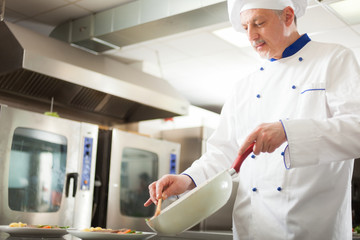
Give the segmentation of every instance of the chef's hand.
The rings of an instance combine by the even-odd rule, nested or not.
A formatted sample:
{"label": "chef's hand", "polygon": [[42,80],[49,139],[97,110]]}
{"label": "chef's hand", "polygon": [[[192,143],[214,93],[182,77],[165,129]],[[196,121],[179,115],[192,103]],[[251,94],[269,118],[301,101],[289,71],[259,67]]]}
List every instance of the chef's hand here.
{"label": "chef's hand", "polygon": [[167,174],[169,175],[165,175],[157,181],[154,182],[149,185],[149,191],[150,197],[144,204],[145,207],[150,206],[153,202],[156,206],[158,203],[158,199],[162,198],[164,200],[170,196],[174,195],[178,195],[183,193],[187,190],[192,190],[195,186],[195,185],[190,177],[186,175],[181,175]]}
{"label": "chef's hand", "polygon": [[265,123],[261,124],[251,132],[245,140],[239,151],[239,154],[242,154],[251,143],[256,142],[253,149],[253,153],[258,156],[261,152],[265,152],[272,153],[286,141],[286,136],[281,122],[276,122],[274,123]]}

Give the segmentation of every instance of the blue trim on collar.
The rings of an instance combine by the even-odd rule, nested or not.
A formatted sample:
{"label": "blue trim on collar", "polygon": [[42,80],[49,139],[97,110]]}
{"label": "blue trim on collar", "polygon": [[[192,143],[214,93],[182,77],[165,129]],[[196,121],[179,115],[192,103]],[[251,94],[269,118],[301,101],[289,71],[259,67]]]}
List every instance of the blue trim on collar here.
{"label": "blue trim on collar", "polygon": [[[293,55],[299,51],[301,49],[309,42],[311,41],[307,34],[304,34],[292,44],[284,50],[283,55],[282,53],[282,58],[285,58]],[[268,59],[272,62],[277,60],[279,59],[272,58],[270,59]]]}

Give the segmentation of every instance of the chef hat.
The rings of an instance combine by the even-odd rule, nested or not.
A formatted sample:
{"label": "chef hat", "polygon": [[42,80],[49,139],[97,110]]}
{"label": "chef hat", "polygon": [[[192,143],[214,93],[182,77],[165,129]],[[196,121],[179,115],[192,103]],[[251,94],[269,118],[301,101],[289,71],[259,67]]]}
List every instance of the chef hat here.
{"label": "chef hat", "polygon": [[228,8],[229,18],[232,25],[236,31],[243,31],[242,25],[240,19],[240,12],[251,9],[259,9],[257,8],[265,9],[282,10],[286,7],[289,6],[293,8],[296,16],[298,18],[304,15],[307,5],[307,0],[228,0]]}

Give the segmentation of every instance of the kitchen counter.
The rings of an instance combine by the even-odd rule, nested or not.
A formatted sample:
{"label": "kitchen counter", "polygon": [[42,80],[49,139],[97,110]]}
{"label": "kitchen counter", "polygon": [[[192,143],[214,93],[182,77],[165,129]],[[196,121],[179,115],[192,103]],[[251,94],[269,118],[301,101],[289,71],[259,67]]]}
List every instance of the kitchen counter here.
{"label": "kitchen counter", "polygon": [[[147,238],[145,239],[148,240],[220,240],[218,239],[225,240],[232,240],[232,233],[226,232],[203,232],[191,231],[187,231],[180,234],[174,236],[162,235],[154,235]],[[74,237],[69,234],[66,235],[61,238],[36,238],[16,237],[12,237],[8,234],[3,232],[0,232],[0,240],[35,240],[39,239],[44,240],[80,240],[79,238],[75,237]]]}
{"label": "kitchen counter", "polygon": [[151,240],[175,240],[173,239],[181,240],[179,239],[188,240],[221,240],[233,240],[232,233],[228,232],[205,232],[191,231],[187,231],[182,233],[175,236],[166,236],[156,235],[148,239]]}
{"label": "kitchen counter", "polygon": [[[195,232],[189,231],[177,235],[175,236],[167,236],[155,235],[148,238],[145,240],[221,240],[232,240],[232,234],[230,233],[212,232]],[[9,234],[2,232],[0,232],[0,240],[35,240],[39,239],[44,240],[79,240],[79,238],[73,237],[69,234],[66,235],[62,238],[31,238],[17,237],[13,237],[9,236]],[[360,234],[354,234],[353,236],[353,240],[360,240]]]}

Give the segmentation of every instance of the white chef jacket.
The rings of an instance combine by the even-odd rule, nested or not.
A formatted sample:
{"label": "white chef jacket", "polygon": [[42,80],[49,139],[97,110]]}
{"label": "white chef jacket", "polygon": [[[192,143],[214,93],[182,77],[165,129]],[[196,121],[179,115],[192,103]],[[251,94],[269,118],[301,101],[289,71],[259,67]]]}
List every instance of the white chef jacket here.
{"label": "white chef jacket", "polygon": [[234,239],[278,240],[282,239],[313,240],[336,240],[352,239],[351,190],[351,183],[354,158],[360,157],[360,70],[356,59],[351,51],[339,45],[321,43],[310,41],[293,55],[274,61],[265,61],[257,71],[237,83],[234,92],[224,105],[219,126],[207,143],[207,152],[188,169],[184,173],[190,175],[197,185],[219,172],[229,168],[235,159],[241,145],[250,132],[261,123],[281,121],[288,141],[272,153],[265,153],[249,156],[244,162],[237,177],[239,184],[233,212],[233,227]]}

